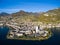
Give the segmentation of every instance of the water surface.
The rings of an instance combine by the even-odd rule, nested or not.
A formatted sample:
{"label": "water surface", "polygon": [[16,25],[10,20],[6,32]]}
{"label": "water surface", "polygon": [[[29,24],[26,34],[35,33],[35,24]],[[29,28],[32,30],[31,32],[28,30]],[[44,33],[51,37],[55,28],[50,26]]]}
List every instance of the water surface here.
{"label": "water surface", "polygon": [[7,45],[60,45],[60,28],[57,28],[51,29],[53,34],[52,37],[46,40],[41,41],[35,40],[37,41],[27,40],[29,41],[25,40],[12,40],[6,39],[6,36],[9,30],[9,28],[5,26],[6,27],[0,27],[0,44],[4,45],[2,44]]}

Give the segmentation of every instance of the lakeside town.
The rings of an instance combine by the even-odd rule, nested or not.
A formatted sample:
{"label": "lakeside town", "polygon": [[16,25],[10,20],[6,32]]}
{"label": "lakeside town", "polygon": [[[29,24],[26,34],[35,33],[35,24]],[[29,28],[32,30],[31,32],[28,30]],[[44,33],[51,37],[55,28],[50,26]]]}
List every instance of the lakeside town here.
{"label": "lakeside town", "polygon": [[0,15],[4,15],[2,16],[0,16],[0,26],[4,27],[2,26],[8,26],[10,30],[9,31],[6,37],[8,38],[6,39],[12,39],[25,40],[43,40],[47,39],[51,37],[53,33],[52,34],[51,28],[60,27],[60,8],[56,9],[50,10],[49,11],[40,13],[34,13],[22,11],[22,10],[16,13],[9,14],[5,13],[0,14]]}
{"label": "lakeside town", "polygon": [[[10,27],[10,28],[13,28],[9,30],[8,34],[7,34],[7,37],[8,39],[20,39],[20,40],[23,39],[23,36],[25,36],[25,37],[34,37],[35,38],[39,37],[38,39],[40,39],[41,40],[42,39],[42,40],[51,37],[52,35],[51,34],[52,32],[48,32],[52,30],[46,30],[45,28],[54,28],[54,27],[60,27],[60,24],[58,24],[56,23],[56,24],[45,24],[41,22],[20,22],[20,24],[16,23],[12,21],[12,22],[7,22],[6,24],[4,21],[2,21],[0,22],[0,26],[3,26],[4,24],[5,23],[6,26]],[[25,40],[29,40],[29,39],[25,39]],[[22,38],[20,39],[20,38]]]}

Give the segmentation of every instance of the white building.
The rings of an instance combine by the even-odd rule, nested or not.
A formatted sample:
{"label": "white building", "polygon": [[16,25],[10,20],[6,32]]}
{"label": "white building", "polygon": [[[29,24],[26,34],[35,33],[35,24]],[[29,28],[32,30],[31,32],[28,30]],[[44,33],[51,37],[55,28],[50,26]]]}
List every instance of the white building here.
{"label": "white building", "polygon": [[20,36],[24,36],[22,35],[24,34],[20,33],[15,34],[19,37]]}
{"label": "white building", "polygon": [[36,33],[40,33],[39,32],[38,26],[35,26]]}
{"label": "white building", "polygon": [[48,14],[44,14],[44,16],[50,16]]}

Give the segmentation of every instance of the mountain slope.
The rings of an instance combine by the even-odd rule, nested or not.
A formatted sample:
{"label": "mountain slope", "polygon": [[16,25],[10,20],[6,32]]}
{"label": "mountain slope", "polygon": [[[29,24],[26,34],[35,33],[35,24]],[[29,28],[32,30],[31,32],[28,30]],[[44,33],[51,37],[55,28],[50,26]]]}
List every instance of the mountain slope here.
{"label": "mountain slope", "polygon": [[[22,11],[22,10],[18,12],[11,14],[10,13],[10,16],[6,16],[8,17],[5,16],[6,19],[6,20],[11,21],[13,20],[18,23],[23,22],[33,22],[31,21],[35,22],[33,21],[38,21],[46,23],[60,23],[60,8],[56,9],[50,10],[49,11],[41,13],[35,13]],[[0,15],[9,15],[5,13],[1,13]],[[4,18],[5,17],[3,17],[3,18]]]}
{"label": "mountain slope", "polygon": [[41,20],[40,21],[49,23],[50,22],[60,22],[60,8],[56,9],[50,10],[44,13],[42,13],[39,17],[38,15],[39,19],[37,20]]}
{"label": "mountain slope", "polygon": [[10,15],[10,14],[3,12],[2,13],[1,11],[0,16],[6,16]]}

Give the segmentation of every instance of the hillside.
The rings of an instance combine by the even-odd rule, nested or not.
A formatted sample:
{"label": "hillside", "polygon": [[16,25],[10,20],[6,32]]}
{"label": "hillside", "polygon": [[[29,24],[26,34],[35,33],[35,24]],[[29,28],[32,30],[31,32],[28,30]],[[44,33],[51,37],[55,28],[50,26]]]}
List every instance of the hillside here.
{"label": "hillside", "polygon": [[0,16],[6,16],[10,15],[10,14],[3,12],[2,13],[1,11]]}
{"label": "hillside", "polygon": [[37,16],[39,17],[38,20],[44,22],[48,23],[53,22],[53,23],[60,22],[60,8],[56,9],[50,10],[46,12],[41,14],[42,15]]}
{"label": "hillside", "polygon": [[20,22],[25,22],[25,21],[29,22],[33,21],[37,21],[36,16],[40,14],[37,13],[27,12],[20,10],[22,11],[18,12],[11,14],[11,15],[13,19],[11,20],[15,20],[14,21],[19,23]]}
{"label": "hillside", "polygon": [[[4,14],[5,18],[4,17],[2,19],[4,19],[5,20],[6,17],[6,20],[11,21],[14,20],[15,22],[20,23],[20,22],[25,22],[26,21],[26,22],[32,22],[33,21],[34,22],[34,21],[39,21],[44,23],[60,23],[60,8],[57,9],[50,10],[46,12],[42,12],[42,13],[32,13],[32,12],[26,12],[22,10],[18,12],[10,14],[10,15],[6,13],[1,13],[0,16],[3,16]],[[8,17],[7,15],[9,15]],[[1,18],[1,17],[0,18]]]}

